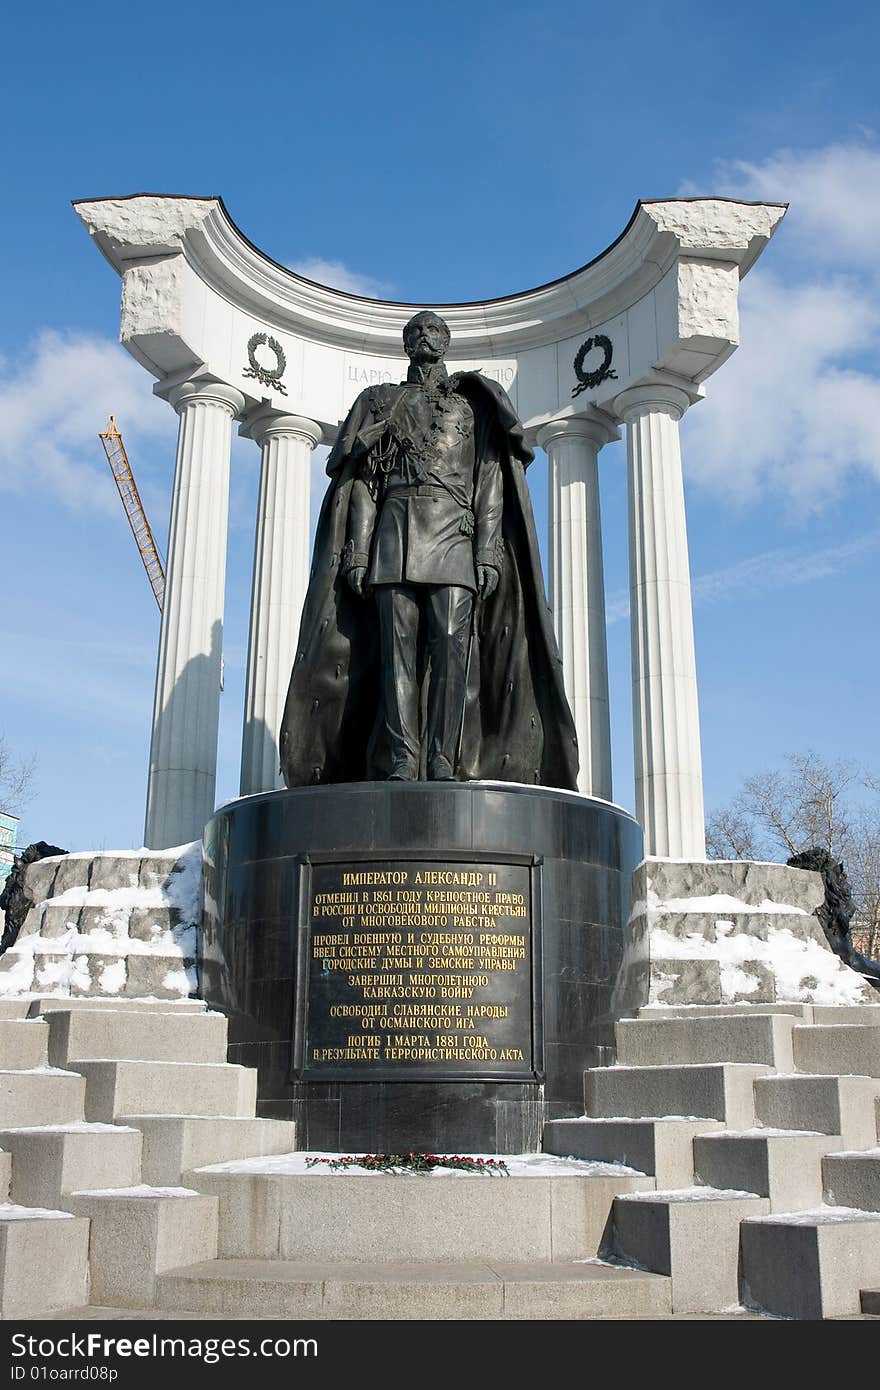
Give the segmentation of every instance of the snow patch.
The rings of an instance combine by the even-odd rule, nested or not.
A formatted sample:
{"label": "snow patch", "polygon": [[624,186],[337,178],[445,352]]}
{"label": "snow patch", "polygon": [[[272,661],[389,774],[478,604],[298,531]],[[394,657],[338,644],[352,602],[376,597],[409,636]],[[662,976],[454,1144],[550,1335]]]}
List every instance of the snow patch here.
{"label": "snow patch", "polygon": [[[506,1164],[510,1177],[596,1177],[645,1176],[640,1171],[620,1164],[588,1161],[542,1154],[497,1155],[497,1154],[470,1154],[466,1157],[490,1159]],[[310,1151],[248,1159],[235,1160],[197,1169],[201,1173],[255,1174],[270,1176],[297,1176],[338,1177],[343,1170],[346,1176],[365,1177],[388,1177],[387,1173],[358,1168],[333,1171],[327,1163],[308,1168],[306,1158],[338,1159],[340,1154]],[[438,1168],[427,1174],[406,1174],[407,1177],[448,1177],[465,1178],[479,1176],[459,1170]]]}
{"label": "snow patch", "polygon": [[0,1222],[12,1220],[39,1219],[75,1219],[72,1213],[35,1207],[31,1208],[11,1203],[0,1203]]}
{"label": "snow patch", "polygon": [[745,964],[751,961],[765,963],[775,976],[777,997],[787,1000],[809,1002],[824,1006],[860,1004],[864,999],[865,984],[861,976],[846,967],[831,950],[814,939],[797,938],[789,928],[769,930],[766,940],[744,933],[718,933],[718,939],[713,943],[697,932],[678,937],[659,927],[650,932],[650,953],[653,961],[685,959],[720,960],[723,971],[741,970]]}

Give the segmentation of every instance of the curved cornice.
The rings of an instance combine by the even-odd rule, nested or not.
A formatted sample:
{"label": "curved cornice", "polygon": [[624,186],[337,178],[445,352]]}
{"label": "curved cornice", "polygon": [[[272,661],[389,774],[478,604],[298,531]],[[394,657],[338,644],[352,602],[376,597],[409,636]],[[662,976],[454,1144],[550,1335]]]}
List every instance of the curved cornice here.
{"label": "curved cornice", "polygon": [[121,198],[79,199],[73,206],[111,264],[121,274],[135,265],[182,253],[197,275],[218,295],[279,331],[360,352],[399,357],[401,329],[415,308],[432,307],[443,313],[453,331],[454,357],[465,359],[481,353],[519,352],[588,331],[639,300],[657,284],[677,258],[737,264],[741,275],[749,269],[786,210],[786,204],[749,203],[717,198],[639,201],[623,231],[609,247],[579,269],[541,286],[497,298],[459,303],[409,303],[373,299],[320,285],[280,265],[252,244],[236,225],[220,199],[134,193]]}

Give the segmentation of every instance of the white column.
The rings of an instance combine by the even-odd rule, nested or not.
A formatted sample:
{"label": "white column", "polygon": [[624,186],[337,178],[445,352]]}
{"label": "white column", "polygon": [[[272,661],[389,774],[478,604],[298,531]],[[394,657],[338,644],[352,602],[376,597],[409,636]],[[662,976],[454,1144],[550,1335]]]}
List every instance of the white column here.
{"label": "white column", "polygon": [[629,532],[636,814],[645,832],[645,851],[647,855],[695,860],[706,858],[698,701],[684,495],[678,422],[691,400],[684,391],[670,385],[654,384],[624,391],[614,406],[627,425],[629,480]]}
{"label": "white column", "polygon": [[214,808],[221,668],[231,432],[233,418],[244,408],[244,398],[237,390],[220,383],[189,382],[173,389],[169,397],[180,418],[169,535],[165,598],[161,624],[155,693],[145,836],[148,848],[164,848],[197,839]]}
{"label": "white column", "polygon": [[584,793],[607,800],[611,800],[611,752],[604,580],[598,470],[598,452],[604,444],[620,437],[610,416],[594,408],[590,416],[554,421],[540,429],[536,440],[548,453],[549,600],[562,662],[565,687],[576,725],[580,763],[577,788]]}
{"label": "white column", "polygon": [[261,445],[262,461],[255,544],[248,661],[245,700],[240,789],[242,796],[281,787],[278,744],[280,725],[294,658],[309,572],[310,475],[312,451],[321,439],[321,427],[312,420],[292,415],[264,413],[247,423],[244,431]]}

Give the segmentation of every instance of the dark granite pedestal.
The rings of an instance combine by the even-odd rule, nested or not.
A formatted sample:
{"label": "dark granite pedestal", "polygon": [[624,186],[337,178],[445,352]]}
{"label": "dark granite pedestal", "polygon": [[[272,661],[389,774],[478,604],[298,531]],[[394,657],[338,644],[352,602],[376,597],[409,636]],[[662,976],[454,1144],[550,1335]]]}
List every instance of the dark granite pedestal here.
{"label": "dark granite pedestal", "polygon": [[259,1069],[259,1114],[296,1120],[298,1148],[333,1151],[525,1152],[539,1150],[543,1120],[582,1113],[582,1070],[612,1060],[614,1019],[641,1000],[628,1001],[622,971],[632,871],[642,856],[642,834],[636,822],[620,808],[573,793],[504,783],[364,783],[294,789],[246,798],[225,805],[206,826],[204,927],[200,963],[200,994],[229,1017],[229,1060]]}

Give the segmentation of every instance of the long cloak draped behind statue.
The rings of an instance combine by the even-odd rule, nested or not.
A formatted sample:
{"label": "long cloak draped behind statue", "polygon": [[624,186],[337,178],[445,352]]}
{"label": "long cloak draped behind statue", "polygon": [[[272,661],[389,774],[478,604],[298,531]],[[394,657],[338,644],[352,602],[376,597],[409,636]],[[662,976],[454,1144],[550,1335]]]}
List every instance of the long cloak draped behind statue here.
{"label": "long cloak draped behind statue", "polygon": [[[461,780],[498,780],[576,789],[578,762],[576,733],[563,685],[562,670],[544,587],[525,468],[533,458],[510,400],[500,386],[475,372],[455,374],[456,388],[469,399],[475,411],[488,410],[504,478],[502,530],[505,552],[497,590],[485,603],[475,598],[467,697],[457,778]],[[360,459],[381,436],[385,426],[371,418],[366,392],[361,394],[350,411],[326,465],[332,481],[323,503],[316,534],[313,566],[280,734],[281,769],[288,786],[384,779],[391,766],[378,718],[379,662],[378,623],[374,605],[353,593],[339,570],[346,533],[350,493]]]}

